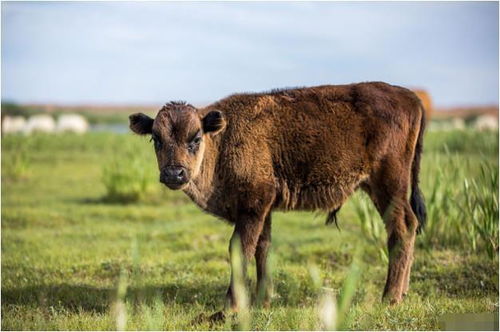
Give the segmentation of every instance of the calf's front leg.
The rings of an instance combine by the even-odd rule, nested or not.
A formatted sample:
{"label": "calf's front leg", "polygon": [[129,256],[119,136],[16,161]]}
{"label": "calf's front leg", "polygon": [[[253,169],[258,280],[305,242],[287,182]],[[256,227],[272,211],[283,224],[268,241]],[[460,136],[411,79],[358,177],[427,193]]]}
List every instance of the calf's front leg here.
{"label": "calf's front leg", "polygon": [[[267,215],[269,214],[274,198],[274,191],[262,186],[259,190],[255,190],[240,197],[238,207],[237,217],[235,221],[235,229],[230,241],[229,252],[232,264],[231,279],[226,298],[226,308],[230,308],[235,311],[238,311],[240,304],[238,301],[236,290],[236,282],[242,282],[246,292],[247,276],[247,267],[248,261],[258,253],[264,258],[267,253],[267,248],[263,251],[261,246],[257,251],[259,239],[263,231]],[[257,268],[262,274],[264,271],[257,261]],[[236,280],[238,276],[242,276],[240,280]],[[238,266],[233,263],[238,261]]]}

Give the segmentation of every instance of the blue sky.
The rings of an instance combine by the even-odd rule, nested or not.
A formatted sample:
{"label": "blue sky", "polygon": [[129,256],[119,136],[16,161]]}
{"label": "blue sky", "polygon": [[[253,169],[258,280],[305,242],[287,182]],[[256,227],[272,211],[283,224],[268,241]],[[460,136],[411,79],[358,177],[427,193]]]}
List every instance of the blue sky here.
{"label": "blue sky", "polygon": [[380,80],[399,85],[425,88],[430,91],[437,106],[498,104],[499,79],[498,56],[498,2],[423,2],[419,3],[309,2],[245,2],[190,3],[168,2],[130,3],[104,2],[74,3],[49,2],[25,3],[2,2],[2,99],[23,103],[59,103],[160,104],[170,100],[184,99],[196,104],[213,101],[235,92],[260,91],[279,87],[350,83],[361,81]]}

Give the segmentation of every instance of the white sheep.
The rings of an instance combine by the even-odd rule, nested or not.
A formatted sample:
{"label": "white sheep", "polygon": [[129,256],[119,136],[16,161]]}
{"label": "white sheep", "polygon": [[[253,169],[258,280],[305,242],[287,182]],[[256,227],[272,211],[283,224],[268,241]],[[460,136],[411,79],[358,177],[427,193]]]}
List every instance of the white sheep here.
{"label": "white sheep", "polygon": [[474,123],[474,128],[481,131],[486,130],[494,130],[498,129],[498,120],[495,116],[489,115],[482,115],[478,117],[477,117]]}
{"label": "white sheep", "polygon": [[89,126],[87,120],[82,116],[78,114],[65,114],[58,117],[57,128],[57,132],[72,132],[80,134],[85,133],[88,129]]}
{"label": "white sheep", "polygon": [[5,116],[2,121],[2,134],[18,133],[22,132],[25,125],[26,125],[26,121],[24,117],[20,116]]}
{"label": "white sheep", "polygon": [[23,129],[23,133],[30,134],[34,132],[40,132],[51,133],[55,131],[56,125],[54,119],[49,115],[42,114],[40,115],[35,115],[30,117],[27,122]]}

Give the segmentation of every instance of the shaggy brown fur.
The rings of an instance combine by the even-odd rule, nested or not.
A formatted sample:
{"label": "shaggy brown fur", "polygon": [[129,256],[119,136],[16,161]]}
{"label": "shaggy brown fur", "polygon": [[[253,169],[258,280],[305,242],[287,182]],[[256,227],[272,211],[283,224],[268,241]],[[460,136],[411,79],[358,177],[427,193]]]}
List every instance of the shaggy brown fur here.
{"label": "shaggy brown fur", "polygon": [[[266,272],[266,260],[271,240],[271,212],[276,209],[287,210],[323,210],[329,213],[328,221],[335,221],[335,214],[354,191],[360,187],[369,194],[386,225],[390,260],[384,296],[394,303],[399,302],[407,291],[416,232],[425,223],[425,207],[418,185],[419,164],[425,120],[424,110],[417,96],[409,90],[379,82],[280,90],[263,93],[233,95],[200,110],[183,103],[171,103],[162,108],[154,120],[142,114],[135,114],[130,117],[130,128],[138,134],[153,134],[160,172],[174,165],[184,168],[186,177],[174,185],[174,189],[181,189],[201,208],[235,225],[232,241],[239,237],[246,261],[255,256],[257,263],[258,288],[266,290],[267,300],[271,292],[270,279]],[[232,282],[228,290],[228,298],[234,307],[235,302]],[[203,134],[193,151],[193,138],[200,130]],[[411,189],[410,203],[407,197]]]}

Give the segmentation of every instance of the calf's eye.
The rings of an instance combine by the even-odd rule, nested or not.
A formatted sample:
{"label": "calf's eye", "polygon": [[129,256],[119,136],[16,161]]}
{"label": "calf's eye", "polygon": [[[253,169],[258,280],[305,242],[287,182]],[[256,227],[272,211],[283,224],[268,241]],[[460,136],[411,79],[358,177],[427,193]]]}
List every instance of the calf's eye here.
{"label": "calf's eye", "polygon": [[201,141],[201,135],[197,135],[189,142],[188,146],[188,150],[193,153],[197,150]]}
{"label": "calf's eye", "polygon": [[157,150],[161,148],[161,142],[157,137],[153,136],[152,136],[150,140],[151,141],[153,141],[155,149]]}

